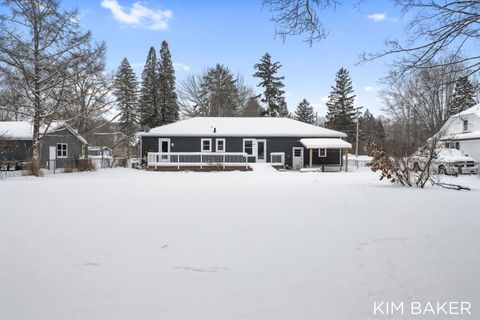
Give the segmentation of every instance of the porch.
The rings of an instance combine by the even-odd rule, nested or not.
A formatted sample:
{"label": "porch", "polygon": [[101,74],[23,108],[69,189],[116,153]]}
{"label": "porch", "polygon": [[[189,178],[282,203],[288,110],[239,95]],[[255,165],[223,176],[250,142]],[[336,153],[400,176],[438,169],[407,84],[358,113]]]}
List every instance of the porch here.
{"label": "porch", "polygon": [[[202,169],[209,169],[234,170],[243,169],[248,170],[251,163],[255,163],[257,161],[257,157],[244,152],[226,152],[222,153],[218,152],[149,152],[147,155],[147,167],[151,169],[160,170],[168,170],[170,167],[178,170],[183,169],[193,169],[197,168]],[[277,152],[275,153],[271,153],[270,160],[271,165],[277,167],[284,167],[285,161],[285,154],[282,152]]]}
{"label": "porch", "polygon": [[[312,169],[315,168],[320,169],[323,173],[325,170],[326,164],[314,164],[313,160],[314,156],[314,152],[318,152],[318,157],[322,158],[327,156],[328,150],[334,150],[339,152],[339,161],[338,165],[340,170],[344,168],[345,172],[348,172],[348,150],[352,148],[351,144],[339,138],[309,138],[305,139],[300,139],[299,141],[302,146],[307,150],[308,156],[308,168]],[[343,153],[345,156],[345,161],[343,161]]]}

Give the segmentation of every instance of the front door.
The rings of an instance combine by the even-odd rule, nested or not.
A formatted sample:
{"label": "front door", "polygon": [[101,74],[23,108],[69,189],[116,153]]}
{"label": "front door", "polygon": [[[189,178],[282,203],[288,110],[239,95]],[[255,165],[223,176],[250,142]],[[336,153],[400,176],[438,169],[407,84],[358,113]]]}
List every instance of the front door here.
{"label": "front door", "polygon": [[266,146],[266,140],[264,139],[258,139],[256,140],[257,148],[257,162],[266,162],[267,153]]}
{"label": "front door", "polygon": [[304,148],[302,147],[293,147],[292,152],[292,166],[294,170],[300,170],[302,167],[303,169],[304,158],[303,160],[304,152]]}
{"label": "front door", "polygon": [[49,146],[49,161],[48,165],[50,170],[55,170],[56,166],[56,159],[57,151],[56,146]]}
{"label": "front door", "polygon": [[162,138],[160,138],[159,141],[159,145],[160,161],[168,162],[169,161],[170,145],[170,139]]}

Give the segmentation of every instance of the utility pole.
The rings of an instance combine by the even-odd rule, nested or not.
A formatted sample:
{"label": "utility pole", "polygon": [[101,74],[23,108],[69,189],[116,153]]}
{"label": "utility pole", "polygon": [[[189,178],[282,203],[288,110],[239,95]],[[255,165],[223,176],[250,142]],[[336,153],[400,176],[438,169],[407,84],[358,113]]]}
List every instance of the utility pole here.
{"label": "utility pole", "polygon": [[356,142],[355,151],[356,161],[356,165],[357,171],[359,168],[358,149],[359,139],[359,122],[360,116],[361,114],[360,109],[363,109],[363,106],[357,108],[356,125]]}

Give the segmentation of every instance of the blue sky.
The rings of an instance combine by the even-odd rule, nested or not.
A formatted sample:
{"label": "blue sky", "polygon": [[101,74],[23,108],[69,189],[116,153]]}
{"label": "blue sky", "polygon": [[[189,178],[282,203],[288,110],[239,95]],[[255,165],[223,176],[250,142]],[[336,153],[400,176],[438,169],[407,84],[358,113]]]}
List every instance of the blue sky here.
{"label": "blue sky", "polygon": [[381,80],[388,68],[389,58],[357,66],[359,54],[365,51],[377,51],[382,49],[384,40],[388,38],[401,38],[404,32],[404,22],[392,1],[364,1],[359,7],[347,1],[340,7],[322,13],[322,19],[329,32],[328,38],[310,47],[299,38],[289,38],[285,43],[274,35],[275,25],[268,19],[271,15],[266,8],[262,8],[262,0],[226,1],[205,0],[201,1],[161,0],[157,1],[99,0],[73,1],[69,0],[62,3],[67,8],[77,7],[82,11],[81,22],[84,27],[91,30],[95,39],[107,43],[107,68],[115,70],[123,58],[127,57],[139,77],[141,73],[149,47],[153,46],[158,50],[163,39],[168,41],[176,69],[177,80],[181,80],[189,73],[199,73],[208,67],[221,63],[227,66],[235,73],[240,72],[249,84],[256,87],[257,79],[253,78],[253,66],[267,50],[282,66],[279,73],[285,76],[286,93],[289,110],[293,110],[304,97],[311,102],[320,116],[324,116],[326,112],[325,101],[334,82],[336,71],[342,66],[350,71],[357,97],[355,105],[368,107],[375,114],[381,113],[382,105],[378,98],[378,90],[382,88]]}

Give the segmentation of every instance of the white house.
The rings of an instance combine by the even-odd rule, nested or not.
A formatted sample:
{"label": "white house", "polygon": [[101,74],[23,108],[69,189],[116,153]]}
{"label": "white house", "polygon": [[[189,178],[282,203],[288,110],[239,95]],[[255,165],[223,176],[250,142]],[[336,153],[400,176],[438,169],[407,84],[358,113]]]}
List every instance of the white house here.
{"label": "white house", "polygon": [[480,163],[480,104],[477,105],[450,117],[446,122],[440,131],[442,141],[447,148],[455,148],[461,150],[464,154],[474,158],[477,163]]}

